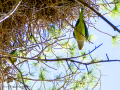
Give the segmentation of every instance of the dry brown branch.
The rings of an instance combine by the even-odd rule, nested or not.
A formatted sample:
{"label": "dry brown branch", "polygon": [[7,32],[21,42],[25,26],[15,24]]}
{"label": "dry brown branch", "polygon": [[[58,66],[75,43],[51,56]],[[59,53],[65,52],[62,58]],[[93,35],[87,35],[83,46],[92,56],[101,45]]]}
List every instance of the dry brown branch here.
{"label": "dry brown branch", "polygon": [[22,0],[17,0],[16,4],[15,4],[11,10],[5,15],[1,17],[0,18],[0,22],[1,22],[10,17],[16,10],[20,4]]}

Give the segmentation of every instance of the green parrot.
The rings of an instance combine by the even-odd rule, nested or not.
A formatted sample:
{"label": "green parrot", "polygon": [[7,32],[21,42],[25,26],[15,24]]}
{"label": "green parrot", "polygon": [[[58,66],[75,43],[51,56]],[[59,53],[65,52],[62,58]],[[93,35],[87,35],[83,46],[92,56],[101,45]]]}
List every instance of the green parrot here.
{"label": "green parrot", "polygon": [[[13,50],[10,54],[16,56],[18,56],[18,51],[17,50]],[[17,60],[17,58],[9,57],[9,59],[13,62],[11,63],[15,63]]]}
{"label": "green parrot", "polygon": [[81,50],[83,48],[85,39],[88,39],[89,33],[88,35],[88,30],[84,21],[83,10],[84,9],[82,5],[81,10],[81,12],[79,14],[79,19],[78,19],[76,24],[75,27],[73,34],[73,35],[76,40],[77,41],[79,50]]}

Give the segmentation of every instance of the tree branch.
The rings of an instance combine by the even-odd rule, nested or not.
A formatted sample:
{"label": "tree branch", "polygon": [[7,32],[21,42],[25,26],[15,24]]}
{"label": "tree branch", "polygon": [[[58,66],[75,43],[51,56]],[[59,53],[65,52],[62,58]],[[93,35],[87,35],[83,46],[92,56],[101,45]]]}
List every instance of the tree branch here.
{"label": "tree branch", "polygon": [[20,4],[22,0],[17,0],[16,4],[15,4],[11,10],[5,15],[1,17],[0,18],[0,22],[4,21],[5,20],[13,14],[16,10]]}
{"label": "tree branch", "polygon": [[[95,48],[88,53],[80,56],[67,58],[55,59],[45,59],[33,58],[29,58],[17,56],[5,53],[1,53],[0,51],[0,55],[4,56],[9,57],[17,58],[27,60],[31,60],[44,61],[54,61],[52,62],[57,61],[70,61],[74,62],[74,60],[70,60],[72,59],[85,56],[86,55],[88,55],[94,51],[102,45],[103,43],[99,45],[96,47],[95,45]],[[1,58],[2,58],[2,57],[1,56]],[[3,58],[4,58],[4,57],[3,56]],[[23,62],[24,62],[24,61],[23,60]],[[75,62],[76,62],[77,61],[75,61]]]}

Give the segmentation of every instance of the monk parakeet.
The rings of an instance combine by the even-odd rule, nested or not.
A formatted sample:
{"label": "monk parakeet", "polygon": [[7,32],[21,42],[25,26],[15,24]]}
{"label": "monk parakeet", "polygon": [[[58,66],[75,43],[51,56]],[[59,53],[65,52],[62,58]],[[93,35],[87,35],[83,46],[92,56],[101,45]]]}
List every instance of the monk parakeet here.
{"label": "monk parakeet", "polygon": [[[16,56],[18,56],[18,51],[17,50],[13,50],[10,54]],[[11,63],[15,63],[17,60],[17,58],[9,57],[9,59],[13,62]]]}
{"label": "monk parakeet", "polygon": [[73,34],[73,35],[75,38],[78,44],[78,47],[80,51],[84,45],[84,41],[86,38],[87,40],[89,35],[88,34],[88,30],[84,21],[83,10],[84,9],[82,5],[81,10],[79,14],[79,19],[78,19],[76,24],[75,27]]}

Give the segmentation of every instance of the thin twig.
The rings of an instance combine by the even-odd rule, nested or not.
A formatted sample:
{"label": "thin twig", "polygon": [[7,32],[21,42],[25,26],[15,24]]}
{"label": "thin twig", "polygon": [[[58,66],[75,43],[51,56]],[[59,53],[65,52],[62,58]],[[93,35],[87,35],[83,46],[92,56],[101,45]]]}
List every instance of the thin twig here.
{"label": "thin twig", "polygon": [[15,3],[15,7],[14,5],[13,8],[5,15],[1,17],[0,18],[0,22],[4,21],[5,20],[13,14],[16,10],[20,4],[22,0],[17,0],[16,5]]}

